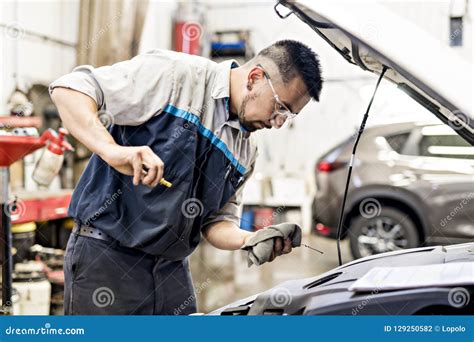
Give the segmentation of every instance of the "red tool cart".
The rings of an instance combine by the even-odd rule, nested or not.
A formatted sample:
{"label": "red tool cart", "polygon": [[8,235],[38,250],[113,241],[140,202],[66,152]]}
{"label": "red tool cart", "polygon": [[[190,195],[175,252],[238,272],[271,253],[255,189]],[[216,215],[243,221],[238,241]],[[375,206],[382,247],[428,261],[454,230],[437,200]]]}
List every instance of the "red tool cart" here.
{"label": "red tool cart", "polygon": [[[11,201],[9,197],[9,168],[11,164],[27,155],[48,144],[48,136],[45,131],[42,136],[30,136],[10,134],[0,135],[0,208],[1,212],[0,229],[0,257],[2,268],[2,301],[1,314],[11,314],[12,306],[11,298],[12,294],[12,240],[11,223],[42,222],[67,217],[67,208],[70,201],[72,190],[25,192],[15,192],[15,200]],[[7,128],[22,127],[40,127],[41,119],[33,117],[0,117],[0,124]]]}

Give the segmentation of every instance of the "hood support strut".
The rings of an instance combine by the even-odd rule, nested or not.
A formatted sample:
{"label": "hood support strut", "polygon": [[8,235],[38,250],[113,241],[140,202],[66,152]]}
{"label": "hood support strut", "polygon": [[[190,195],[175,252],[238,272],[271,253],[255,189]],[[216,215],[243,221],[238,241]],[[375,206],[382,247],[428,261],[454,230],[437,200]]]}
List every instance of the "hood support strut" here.
{"label": "hood support strut", "polygon": [[342,225],[344,217],[345,207],[353,167],[356,152],[359,141],[365,128],[368,116],[370,110],[379,86],[383,78],[386,71],[387,71],[387,67],[384,65],[377,82],[372,96],[367,108],[360,126],[358,132],[353,148],[349,166],[348,171],[345,188],[341,209],[337,232],[337,248],[339,265],[342,265],[342,261],[340,244],[341,236]]}

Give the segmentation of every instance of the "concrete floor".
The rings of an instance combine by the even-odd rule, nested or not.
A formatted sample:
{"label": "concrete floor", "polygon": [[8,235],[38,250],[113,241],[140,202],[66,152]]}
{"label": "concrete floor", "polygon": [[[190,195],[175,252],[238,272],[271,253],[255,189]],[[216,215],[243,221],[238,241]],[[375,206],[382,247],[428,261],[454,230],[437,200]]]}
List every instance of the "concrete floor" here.
{"label": "concrete floor", "polygon": [[[287,280],[316,276],[338,266],[336,244],[334,240],[312,235],[303,238],[303,243],[323,251],[323,255],[308,248],[302,247],[294,249],[292,253],[280,257],[271,262],[258,267],[254,266],[247,268],[246,252],[241,251],[232,252],[217,250],[204,241],[191,256],[191,270],[198,302],[198,311],[205,313],[234,301],[265,290]],[[346,240],[341,243],[344,263],[352,260]]]}

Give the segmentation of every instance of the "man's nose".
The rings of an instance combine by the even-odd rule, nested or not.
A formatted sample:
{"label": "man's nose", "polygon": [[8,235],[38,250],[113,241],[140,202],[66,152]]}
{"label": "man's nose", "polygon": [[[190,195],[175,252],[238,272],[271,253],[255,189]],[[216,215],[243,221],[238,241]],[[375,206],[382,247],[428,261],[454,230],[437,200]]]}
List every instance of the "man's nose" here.
{"label": "man's nose", "polygon": [[280,115],[278,115],[271,121],[273,121],[272,125],[273,127],[278,129],[282,127],[286,120],[286,118]]}

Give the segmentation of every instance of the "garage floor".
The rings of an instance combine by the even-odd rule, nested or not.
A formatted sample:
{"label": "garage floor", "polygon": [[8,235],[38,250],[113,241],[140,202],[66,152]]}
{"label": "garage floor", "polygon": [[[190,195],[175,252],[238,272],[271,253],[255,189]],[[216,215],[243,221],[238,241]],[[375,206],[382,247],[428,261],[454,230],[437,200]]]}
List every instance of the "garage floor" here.
{"label": "garage floor", "polygon": [[[316,276],[338,266],[336,244],[334,240],[316,236],[303,238],[303,242],[313,247],[325,251],[323,255],[304,247],[294,249],[292,253],[278,258],[271,263],[260,266],[248,268],[244,251],[232,252],[218,250],[206,243],[202,243],[191,257],[191,268],[198,301],[198,312],[208,312],[231,302],[265,290],[287,280]],[[349,250],[347,241],[343,241],[342,246],[343,263],[352,260]]]}

